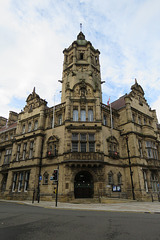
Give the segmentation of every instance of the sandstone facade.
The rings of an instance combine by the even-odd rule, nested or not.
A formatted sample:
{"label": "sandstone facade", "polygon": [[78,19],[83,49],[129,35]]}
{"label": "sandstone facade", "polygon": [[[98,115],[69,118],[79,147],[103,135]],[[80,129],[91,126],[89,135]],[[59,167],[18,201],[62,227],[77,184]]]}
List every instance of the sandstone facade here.
{"label": "sandstone facade", "polygon": [[52,179],[54,169],[59,169],[58,194],[60,201],[68,201],[75,198],[98,198],[103,197],[108,198],[112,197],[119,198],[134,198],[138,200],[147,200],[158,199],[160,176],[160,126],[158,123],[155,110],[151,110],[144,96],[144,92],[141,86],[135,81],[130,93],[123,96],[109,105],[102,103],[101,79],[99,57],[100,52],[94,48],[90,42],[86,40],[84,34],[80,32],[76,40],[68,48],[63,51],[64,55],[62,86],[61,104],[49,108],[46,101],[40,98],[34,88],[32,93],[28,97],[23,111],[19,113],[10,112],[8,121],[5,117],[0,117],[0,198],[15,199],[32,199],[33,195],[37,198],[39,197],[44,200],[51,200],[55,198],[55,193],[56,183]]}

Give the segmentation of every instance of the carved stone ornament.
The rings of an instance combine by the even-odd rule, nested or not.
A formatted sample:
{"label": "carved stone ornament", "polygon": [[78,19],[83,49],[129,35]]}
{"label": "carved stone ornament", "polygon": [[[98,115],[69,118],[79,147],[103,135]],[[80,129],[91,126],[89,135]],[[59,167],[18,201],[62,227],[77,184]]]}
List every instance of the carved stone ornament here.
{"label": "carved stone ornament", "polygon": [[35,88],[34,86],[33,92],[28,96],[27,101],[26,99],[27,104],[24,108],[24,111],[27,112],[32,112],[33,110],[34,109],[40,107],[42,105],[47,105],[47,102],[44,100],[40,98],[38,94],[36,94],[35,89]]}

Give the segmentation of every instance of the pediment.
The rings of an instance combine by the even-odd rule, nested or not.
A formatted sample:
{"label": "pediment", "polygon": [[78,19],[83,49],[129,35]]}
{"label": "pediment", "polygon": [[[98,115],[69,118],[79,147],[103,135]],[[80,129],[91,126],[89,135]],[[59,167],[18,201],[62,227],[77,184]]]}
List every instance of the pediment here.
{"label": "pediment", "polygon": [[111,136],[106,139],[107,141],[108,142],[115,143],[119,144],[118,143],[117,139],[113,136]]}
{"label": "pediment", "polygon": [[54,142],[58,142],[59,140],[59,138],[57,136],[53,135],[49,137],[47,142],[49,143]]}

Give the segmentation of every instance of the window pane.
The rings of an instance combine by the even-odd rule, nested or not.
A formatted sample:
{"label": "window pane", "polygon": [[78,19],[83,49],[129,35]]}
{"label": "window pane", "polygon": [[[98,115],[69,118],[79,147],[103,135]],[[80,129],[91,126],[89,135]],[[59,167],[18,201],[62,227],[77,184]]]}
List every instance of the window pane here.
{"label": "window pane", "polygon": [[81,152],[86,152],[86,142],[81,142]]}
{"label": "window pane", "polygon": [[85,110],[81,110],[81,121],[86,121],[86,111]]}
{"label": "window pane", "polygon": [[19,178],[18,187],[18,191],[21,191],[23,178],[23,173],[20,173]]}
{"label": "window pane", "polygon": [[135,116],[132,112],[132,121],[135,122]]}
{"label": "window pane", "polygon": [[12,190],[14,192],[16,187],[17,175],[17,173],[14,173],[13,177]]}
{"label": "window pane", "polygon": [[23,125],[22,129],[22,133],[25,133],[25,125]]}
{"label": "window pane", "polygon": [[30,142],[30,148],[29,155],[29,159],[31,159],[33,155],[33,142]]}
{"label": "window pane", "polygon": [[81,140],[84,141],[86,141],[86,134],[81,134],[80,137],[81,135]]}
{"label": "window pane", "polygon": [[94,134],[89,134],[89,141],[94,141]]}
{"label": "window pane", "polygon": [[31,130],[31,123],[29,123],[28,128],[28,132],[32,131]]}
{"label": "window pane", "polygon": [[72,152],[78,152],[78,142],[72,142]]}
{"label": "window pane", "polygon": [[36,120],[34,125],[34,129],[35,131],[38,127],[38,120]]}
{"label": "window pane", "polygon": [[103,115],[103,123],[106,127],[107,123],[107,116],[105,115]]}
{"label": "window pane", "polygon": [[78,133],[72,133],[72,140],[78,140]]}
{"label": "window pane", "polygon": [[113,174],[110,172],[108,175],[108,183],[109,185],[113,184]]}
{"label": "window pane", "polygon": [[93,110],[88,110],[88,121],[93,121]]}
{"label": "window pane", "polygon": [[62,115],[59,115],[58,118],[58,124],[61,125],[62,123]]}
{"label": "window pane", "polygon": [[93,142],[89,142],[89,152],[95,152],[95,143]]}
{"label": "window pane", "polygon": [[25,160],[26,154],[27,143],[25,143],[23,147],[23,154],[22,159]]}
{"label": "window pane", "polygon": [[28,189],[29,182],[29,178],[30,172],[26,172],[25,174],[25,178],[24,191],[27,191]]}
{"label": "window pane", "polygon": [[76,110],[73,110],[73,121],[78,121],[78,110],[74,109]]}
{"label": "window pane", "polygon": [[151,142],[150,141],[146,141],[146,145],[147,147],[151,147]]}

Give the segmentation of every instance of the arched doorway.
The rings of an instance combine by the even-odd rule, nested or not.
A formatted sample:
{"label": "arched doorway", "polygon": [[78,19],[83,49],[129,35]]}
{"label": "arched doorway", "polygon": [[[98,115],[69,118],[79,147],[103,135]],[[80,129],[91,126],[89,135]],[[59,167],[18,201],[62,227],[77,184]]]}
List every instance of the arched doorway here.
{"label": "arched doorway", "polygon": [[91,174],[89,172],[85,171],[82,171],[78,173],[75,177],[74,186],[74,190],[75,198],[93,198],[94,191],[94,187],[93,178]]}

